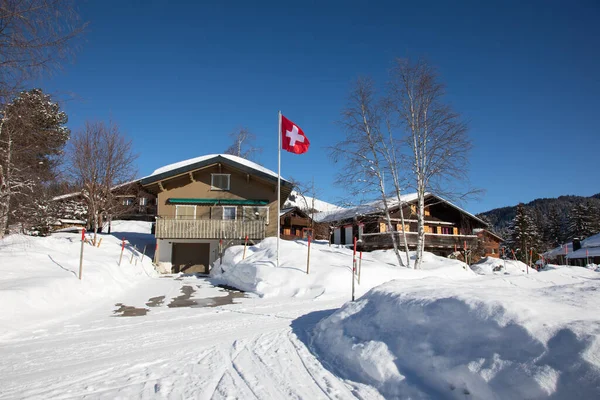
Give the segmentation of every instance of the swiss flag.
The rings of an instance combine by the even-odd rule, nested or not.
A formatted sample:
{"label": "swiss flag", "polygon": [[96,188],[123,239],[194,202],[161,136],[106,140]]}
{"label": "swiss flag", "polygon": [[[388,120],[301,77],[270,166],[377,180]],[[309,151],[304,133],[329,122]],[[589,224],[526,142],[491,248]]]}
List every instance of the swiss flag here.
{"label": "swiss flag", "polygon": [[305,135],[303,131],[295,124],[284,116],[281,114],[281,125],[282,145],[282,149],[283,149],[296,154],[300,154],[304,153],[308,150],[310,143],[308,139]]}

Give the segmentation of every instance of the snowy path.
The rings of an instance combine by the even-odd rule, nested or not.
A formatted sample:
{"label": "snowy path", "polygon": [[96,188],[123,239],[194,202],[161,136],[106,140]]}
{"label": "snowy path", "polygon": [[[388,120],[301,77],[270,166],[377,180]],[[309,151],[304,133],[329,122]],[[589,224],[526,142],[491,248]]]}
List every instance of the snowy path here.
{"label": "snowy path", "polygon": [[[86,315],[0,343],[0,398],[161,398],[318,399],[379,398],[378,393],[370,387],[341,380],[324,368],[293,331],[304,328],[293,320],[315,311],[339,308],[345,299],[321,300],[267,300],[256,298],[244,298],[237,304],[208,308],[169,308],[165,306],[152,308],[146,316],[124,318],[111,316],[115,306],[111,303],[104,304]],[[166,295],[166,301],[181,294],[179,289],[186,285],[195,285],[200,297],[223,296],[222,292],[195,278],[181,280],[159,279],[127,296],[122,303],[138,307],[153,296]]]}

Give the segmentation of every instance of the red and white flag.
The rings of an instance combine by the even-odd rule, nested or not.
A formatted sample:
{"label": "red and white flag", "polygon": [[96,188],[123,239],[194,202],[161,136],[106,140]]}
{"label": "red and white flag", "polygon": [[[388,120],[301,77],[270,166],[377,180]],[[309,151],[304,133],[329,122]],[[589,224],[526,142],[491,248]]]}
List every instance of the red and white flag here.
{"label": "red and white flag", "polygon": [[310,143],[302,130],[294,123],[282,115],[281,116],[281,127],[282,145],[282,149],[296,154],[300,154],[304,153],[308,150]]}

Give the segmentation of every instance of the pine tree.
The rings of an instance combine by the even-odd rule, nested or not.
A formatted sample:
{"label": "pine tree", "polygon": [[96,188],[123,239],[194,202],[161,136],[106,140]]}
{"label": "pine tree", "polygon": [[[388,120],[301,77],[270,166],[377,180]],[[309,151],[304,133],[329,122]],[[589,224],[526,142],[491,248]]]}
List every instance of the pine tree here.
{"label": "pine tree", "polygon": [[525,263],[529,263],[529,252],[533,247],[535,255],[541,250],[539,242],[539,235],[537,227],[534,220],[522,203],[520,203],[517,207],[515,219],[514,218],[510,227],[509,246],[514,251],[517,258]]}
{"label": "pine tree", "polygon": [[545,239],[550,248],[554,248],[558,246],[563,243],[565,239],[564,237],[563,222],[561,216],[556,208],[552,208],[548,214],[546,224]]}
{"label": "pine tree", "polygon": [[588,201],[583,201],[574,205],[569,214],[568,228],[569,238],[571,239],[576,238],[583,239],[596,233],[595,229],[596,227],[596,219],[593,214],[593,210]]}
{"label": "pine tree", "polygon": [[0,238],[8,229],[9,223],[26,223],[30,211],[40,209],[37,205],[46,192],[45,186],[55,178],[56,170],[60,162],[64,147],[70,135],[70,130],[66,127],[67,117],[58,104],[40,89],[21,92],[4,110],[0,124],[0,180],[2,184],[0,188]]}

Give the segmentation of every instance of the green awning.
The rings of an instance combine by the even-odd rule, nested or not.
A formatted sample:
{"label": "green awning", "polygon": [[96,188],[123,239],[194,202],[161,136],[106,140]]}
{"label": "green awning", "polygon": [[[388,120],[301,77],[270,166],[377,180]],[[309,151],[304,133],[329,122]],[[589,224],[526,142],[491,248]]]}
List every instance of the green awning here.
{"label": "green awning", "polygon": [[265,206],[269,204],[269,200],[256,200],[234,199],[218,199],[196,198],[169,198],[166,203],[173,204],[179,204],[202,205],[231,205],[254,206]]}

